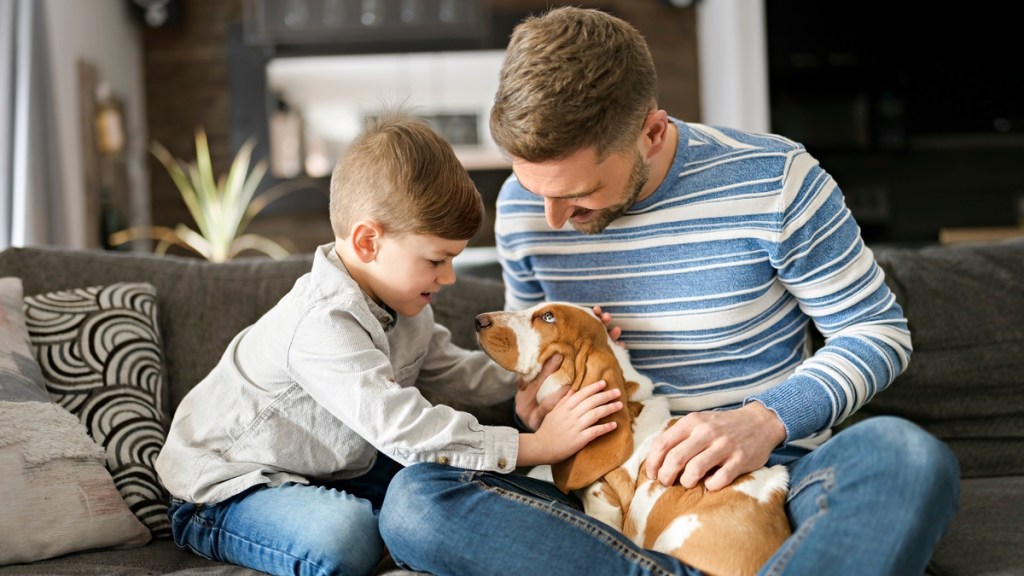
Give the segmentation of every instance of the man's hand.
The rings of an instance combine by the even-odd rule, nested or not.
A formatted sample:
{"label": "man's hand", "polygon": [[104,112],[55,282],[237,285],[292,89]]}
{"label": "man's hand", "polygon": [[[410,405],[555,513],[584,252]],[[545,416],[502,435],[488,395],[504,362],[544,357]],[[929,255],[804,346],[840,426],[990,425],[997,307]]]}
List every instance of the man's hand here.
{"label": "man's hand", "polygon": [[608,331],[609,335],[616,344],[623,347],[626,345],[618,340],[622,331],[620,327],[611,327],[612,317],[610,313],[603,312],[600,306],[594,306],[592,310],[596,316],[600,319]]}
{"label": "man's hand", "polygon": [[686,488],[692,488],[704,477],[707,489],[713,491],[726,487],[739,475],[755,470],[766,463],[773,449],[785,440],[786,429],[776,414],[756,401],[736,410],[695,412],[682,417],[671,427],[660,434],[653,443],[647,459],[647,476],[669,486],[678,479]]}
{"label": "man's hand", "polygon": [[519,387],[515,397],[515,408],[521,422],[533,431],[538,429],[546,415],[568,391],[567,387],[558,392],[549,394],[540,405],[536,402],[537,392],[544,381],[560,367],[563,359],[562,355],[556,354],[547,360],[536,378],[528,382],[520,378],[518,381]]}

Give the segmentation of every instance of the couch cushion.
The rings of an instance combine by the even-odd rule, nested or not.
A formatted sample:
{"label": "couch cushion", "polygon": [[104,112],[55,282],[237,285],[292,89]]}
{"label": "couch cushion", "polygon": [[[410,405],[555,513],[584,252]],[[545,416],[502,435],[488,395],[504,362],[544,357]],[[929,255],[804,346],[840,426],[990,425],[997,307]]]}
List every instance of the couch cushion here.
{"label": "couch cushion", "polygon": [[7,576],[19,575],[24,576],[149,576],[159,574],[172,574],[179,576],[203,575],[208,576],[263,576],[264,573],[232,565],[210,561],[179,548],[169,540],[155,540],[142,548],[108,551],[98,551],[73,554],[31,564],[9,566],[0,568],[0,574]]}
{"label": "couch cushion", "polygon": [[1021,536],[1024,531],[1024,477],[1010,477],[966,479],[961,483],[961,505],[958,513],[945,536],[941,541],[929,565],[928,573],[937,576],[1002,576],[1021,573],[1024,566],[1024,549],[1021,545]]}
{"label": "couch cushion", "polygon": [[867,414],[894,414],[912,419],[949,444],[959,456],[963,477],[1024,474],[1024,291],[1024,239],[996,244],[925,248],[916,250],[887,250],[876,253],[887,280],[908,318],[914,350],[908,370],[861,411]]}

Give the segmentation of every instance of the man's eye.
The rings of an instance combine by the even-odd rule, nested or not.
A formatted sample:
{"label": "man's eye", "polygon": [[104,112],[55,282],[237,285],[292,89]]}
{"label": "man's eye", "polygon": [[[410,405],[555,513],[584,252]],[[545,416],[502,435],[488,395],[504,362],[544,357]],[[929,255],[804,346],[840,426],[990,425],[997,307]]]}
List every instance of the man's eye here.
{"label": "man's eye", "polygon": [[553,313],[549,311],[544,313],[541,317],[542,320],[547,323],[554,323],[555,321],[555,317]]}

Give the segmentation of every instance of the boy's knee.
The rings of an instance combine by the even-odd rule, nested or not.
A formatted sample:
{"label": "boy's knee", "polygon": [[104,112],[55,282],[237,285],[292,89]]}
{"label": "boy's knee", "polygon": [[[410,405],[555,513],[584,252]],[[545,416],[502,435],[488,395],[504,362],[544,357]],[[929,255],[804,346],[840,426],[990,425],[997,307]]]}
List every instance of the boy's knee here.
{"label": "boy's knee", "polygon": [[350,514],[344,522],[332,527],[321,525],[308,536],[316,540],[306,543],[313,552],[309,560],[319,567],[321,574],[369,574],[380,561],[385,551],[383,542],[380,535],[377,517],[371,511],[366,514]]}

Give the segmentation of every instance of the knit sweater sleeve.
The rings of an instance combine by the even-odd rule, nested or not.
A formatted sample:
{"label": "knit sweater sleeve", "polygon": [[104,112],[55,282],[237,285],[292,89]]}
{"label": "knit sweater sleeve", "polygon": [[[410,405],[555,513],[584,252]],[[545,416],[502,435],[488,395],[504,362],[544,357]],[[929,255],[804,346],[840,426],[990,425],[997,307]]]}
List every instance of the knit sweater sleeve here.
{"label": "knit sweater sleeve", "polygon": [[787,429],[787,441],[808,437],[841,422],[891,383],[908,365],[912,349],[909,329],[902,310],[884,281],[884,274],[860,236],[859,228],[845,204],[840,188],[806,151],[799,149],[792,152],[787,164],[782,192],[779,197],[777,238],[769,248],[771,260],[781,280],[825,338],[825,345],[801,363],[793,374],[779,385],[746,399],[760,402],[778,414]]}

